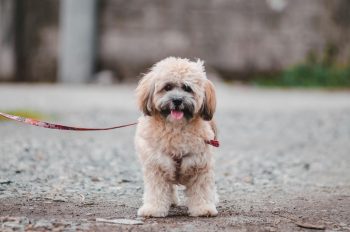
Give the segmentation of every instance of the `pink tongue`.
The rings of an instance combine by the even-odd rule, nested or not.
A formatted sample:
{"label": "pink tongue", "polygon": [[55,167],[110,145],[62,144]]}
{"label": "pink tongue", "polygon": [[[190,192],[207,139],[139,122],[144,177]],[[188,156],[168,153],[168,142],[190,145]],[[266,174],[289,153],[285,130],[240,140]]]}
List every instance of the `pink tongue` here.
{"label": "pink tongue", "polygon": [[171,115],[174,119],[178,120],[182,119],[183,115],[183,112],[181,111],[171,110]]}

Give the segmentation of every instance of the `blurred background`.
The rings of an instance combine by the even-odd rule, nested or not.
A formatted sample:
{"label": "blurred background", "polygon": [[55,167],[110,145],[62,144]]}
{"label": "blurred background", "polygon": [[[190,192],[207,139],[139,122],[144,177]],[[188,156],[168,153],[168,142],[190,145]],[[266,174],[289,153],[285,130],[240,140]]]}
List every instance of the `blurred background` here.
{"label": "blurred background", "polygon": [[155,63],[169,56],[177,56],[204,60],[208,76],[214,82],[218,101],[215,117],[219,131],[220,148],[213,150],[216,161],[216,178],[218,192],[220,196],[219,215],[215,220],[186,218],[186,207],[172,208],[170,219],[149,219],[136,227],[120,227],[98,223],[98,218],[118,218],[135,219],[137,210],[141,203],[143,188],[141,168],[137,161],[133,141],[136,127],[97,133],[50,130],[8,121],[0,116],[0,231],[123,231],[127,230],[158,231],[302,231],[300,227],[331,231],[350,231],[350,5],[350,0],[0,0],[0,111],[59,124],[81,127],[107,127],[134,122],[141,114],[136,107],[135,88],[139,77]]}
{"label": "blurred background", "polygon": [[307,86],[350,87],[350,1],[346,0],[196,0],[189,1],[153,0],[44,0],[0,0],[0,82],[46,82],[85,83],[100,82],[109,84],[136,80],[139,75],[156,62],[168,56],[176,56],[203,59],[210,73],[223,80],[258,85],[281,86]]}

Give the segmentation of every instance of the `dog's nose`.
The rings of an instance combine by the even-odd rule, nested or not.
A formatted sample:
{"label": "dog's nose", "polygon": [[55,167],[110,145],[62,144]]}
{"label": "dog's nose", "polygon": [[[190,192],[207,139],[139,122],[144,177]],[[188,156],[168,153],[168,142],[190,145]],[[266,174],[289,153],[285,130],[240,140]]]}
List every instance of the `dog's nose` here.
{"label": "dog's nose", "polygon": [[173,102],[175,106],[178,106],[182,104],[183,100],[179,98],[175,98],[177,99],[173,99]]}

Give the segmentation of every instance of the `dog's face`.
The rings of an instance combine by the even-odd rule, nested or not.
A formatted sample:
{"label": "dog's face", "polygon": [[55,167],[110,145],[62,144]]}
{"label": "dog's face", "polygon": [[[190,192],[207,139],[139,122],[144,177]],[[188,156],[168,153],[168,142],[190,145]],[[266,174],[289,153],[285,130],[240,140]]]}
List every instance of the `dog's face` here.
{"label": "dog's face", "polygon": [[206,77],[202,61],[192,62],[186,59],[171,57],[163,60],[154,65],[149,73],[142,78],[136,90],[139,108],[148,116],[152,116],[159,115],[166,120],[173,122],[188,121],[198,116],[202,117],[205,120],[211,120],[215,111],[216,103],[215,91],[213,85]]}
{"label": "dog's face", "polygon": [[154,98],[154,105],[156,110],[159,111],[166,119],[170,115],[174,120],[180,120],[184,117],[188,120],[192,118],[195,112],[196,100],[190,83],[184,83],[168,80],[158,86],[156,84],[156,92]]}

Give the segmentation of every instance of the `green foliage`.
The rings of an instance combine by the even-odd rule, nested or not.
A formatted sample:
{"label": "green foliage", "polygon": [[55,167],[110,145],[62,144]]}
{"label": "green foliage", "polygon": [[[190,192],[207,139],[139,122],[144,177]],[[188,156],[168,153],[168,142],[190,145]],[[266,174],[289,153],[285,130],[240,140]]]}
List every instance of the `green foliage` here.
{"label": "green foliage", "polygon": [[[18,110],[6,111],[2,111],[2,112],[13,115],[29,118],[40,120],[47,118],[49,118],[50,117],[39,112],[28,110],[20,109]],[[1,116],[0,117],[0,121],[3,120],[7,120],[7,119]]]}
{"label": "green foliage", "polygon": [[273,86],[290,87],[350,87],[350,66],[345,67],[327,66],[320,64],[299,64],[289,69],[282,71],[281,75],[274,76],[270,76],[258,77],[255,83],[259,85]]}
{"label": "green foliage", "polygon": [[331,87],[329,88],[338,87],[350,87],[350,63],[341,65],[336,63],[336,58],[339,51],[333,46],[327,45],[323,54],[320,59],[314,52],[310,52],[304,62],[300,64],[294,66],[283,71],[279,74],[271,76],[261,76],[257,77],[255,83],[259,85],[275,86],[288,87]]}

